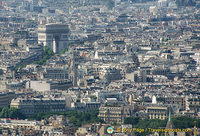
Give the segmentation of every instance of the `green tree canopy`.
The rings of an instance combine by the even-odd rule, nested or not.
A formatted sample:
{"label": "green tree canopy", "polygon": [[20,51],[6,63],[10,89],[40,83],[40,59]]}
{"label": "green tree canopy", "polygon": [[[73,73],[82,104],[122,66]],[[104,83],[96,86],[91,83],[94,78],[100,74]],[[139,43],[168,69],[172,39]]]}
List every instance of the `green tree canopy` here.
{"label": "green tree canopy", "polygon": [[0,118],[5,118],[20,119],[25,119],[25,116],[21,113],[19,109],[15,108],[11,108],[5,107],[1,110],[0,114]]}
{"label": "green tree canopy", "polygon": [[49,59],[54,55],[53,51],[48,47],[46,45],[43,49],[43,56],[41,60],[37,61],[34,62],[34,64],[44,65],[48,59]]}

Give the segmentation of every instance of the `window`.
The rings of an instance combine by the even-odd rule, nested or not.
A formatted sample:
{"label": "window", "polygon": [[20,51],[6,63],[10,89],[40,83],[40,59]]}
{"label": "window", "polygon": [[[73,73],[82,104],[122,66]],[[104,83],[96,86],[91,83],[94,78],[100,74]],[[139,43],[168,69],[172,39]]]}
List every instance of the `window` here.
{"label": "window", "polygon": [[38,39],[45,39],[45,35],[40,35],[39,34]]}
{"label": "window", "polygon": [[52,39],[52,37],[53,36],[49,35],[48,34],[47,39]]}
{"label": "window", "polygon": [[67,39],[69,37],[66,35],[61,36],[65,39]]}

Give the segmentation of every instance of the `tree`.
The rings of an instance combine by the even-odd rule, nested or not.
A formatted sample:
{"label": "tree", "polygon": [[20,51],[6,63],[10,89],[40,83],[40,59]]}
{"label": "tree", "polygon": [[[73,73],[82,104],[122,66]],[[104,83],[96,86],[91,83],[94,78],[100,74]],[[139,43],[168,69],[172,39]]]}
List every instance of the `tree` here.
{"label": "tree", "polygon": [[132,124],[134,126],[139,123],[140,119],[139,117],[127,117],[129,118],[125,118],[124,121],[125,124]]}
{"label": "tree", "polygon": [[20,119],[25,119],[25,116],[21,113],[19,109],[15,108],[11,108],[5,107],[1,110],[0,114],[0,118],[5,118]]}
{"label": "tree", "polygon": [[67,50],[68,52],[68,48],[64,48],[60,53],[59,51],[59,55],[64,54]]}
{"label": "tree", "polygon": [[47,119],[51,116],[56,115],[63,115],[68,118],[70,123],[74,125],[75,127],[79,127],[83,124],[92,123],[101,123],[105,122],[97,117],[98,113],[98,111],[94,111],[86,113],[84,112],[68,111],[70,112],[49,112],[45,113],[41,112],[35,115],[29,116],[29,119],[32,120],[37,120],[39,121],[43,119]]}
{"label": "tree", "polygon": [[9,111],[9,117],[13,119],[19,118],[20,119],[25,119],[25,116],[21,113],[19,109],[15,108],[10,108]]}
{"label": "tree", "polygon": [[177,118],[173,118],[173,122],[175,127],[178,128],[190,128],[194,127],[194,123],[195,119],[194,118],[186,117],[175,117]]}
{"label": "tree", "polygon": [[54,55],[53,51],[48,47],[46,45],[43,49],[43,56],[41,60],[37,61],[34,62],[34,64],[44,65],[48,59],[52,58],[50,57]]}
{"label": "tree", "polygon": [[[152,119],[148,120],[150,119],[142,119],[138,117],[129,117],[124,119],[124,124],[131,124],[134,126],[132,127],[141,128],[150,128],[157,129],[161,127],[165,127],[167,123],[167,120]],[[172,119],[173,123],[176,129],[177,128],[183,129],[186,128],[190,128],[194,127],[194,121],[198,122],[197,123],[197,127],[199,127],[200,125],[200,120],[193,118],[189,117],[185,117],[184,116],[180,117],[176,117]]]}
{"label": "tree", "polygon": [[96,100],[97,99],[96,95],[91,95],[90,98],[92,98]]}
{"label": "tree", "polygon": [[8,114],[9,110],[9,108],[8,107],[4,107],[1,112],[0,115],[1,118],[9,118]]}

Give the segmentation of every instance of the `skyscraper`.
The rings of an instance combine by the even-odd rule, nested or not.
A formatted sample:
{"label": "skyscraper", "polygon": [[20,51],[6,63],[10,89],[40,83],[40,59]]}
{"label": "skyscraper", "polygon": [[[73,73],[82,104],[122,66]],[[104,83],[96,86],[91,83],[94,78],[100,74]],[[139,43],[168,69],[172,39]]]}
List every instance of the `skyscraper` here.
{"label": "skyscraper", "polygon": [[0,8],[3,8],[3,4],[2,0],[0,0]]}
{"label": "skyscraper", "polygon": [[75,59],[76,55],[76,51],[72,50],[72,57],[70,61],[69,76],[69,78],[72,82],[74,87],[78,86],[77,85],[77,69]]}
{"label": "skyscraper", "polygon": [[68,25],[62,24],[45,24],[47,25],[43,25],[39,26],[38,31],[38,44],[43,44],[43,46],[46,46],[53,50],[54,53],[57,53],[61,51],[65,48],[67,48],[68,44],[68,38],[69,30]]}

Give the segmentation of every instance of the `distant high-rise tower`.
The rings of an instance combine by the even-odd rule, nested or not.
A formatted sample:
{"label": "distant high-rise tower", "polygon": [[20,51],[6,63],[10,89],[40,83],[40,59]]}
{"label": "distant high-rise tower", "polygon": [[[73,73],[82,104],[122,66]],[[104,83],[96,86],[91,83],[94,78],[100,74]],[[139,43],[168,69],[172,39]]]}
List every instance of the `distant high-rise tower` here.
{"label": "distant high-rise tower", "polygon": [[68,44],[68,38],[69,30],[68,25],[60,24],[48,24],[44,25],[40,25],[38,29],[38,44],[43,44],[43,45],[48,47],[53,50],[54,53],[57,53],[61,51],[65,48],[67,48]]}
{"label": "distant high-rise tower", "polygon": [[3,4],[2,0],[0,0],[0,8],[3,8]]}
{"label": "distant high-rise tower", "polygon": [[77,74],[77,70],[75,62],[76,52],[72,51],[72,57],[70,63],[69,74],[69,78],[72,82],[74,87],[75,86],[76,88],[77,84],[77,76],[78,78]]}

